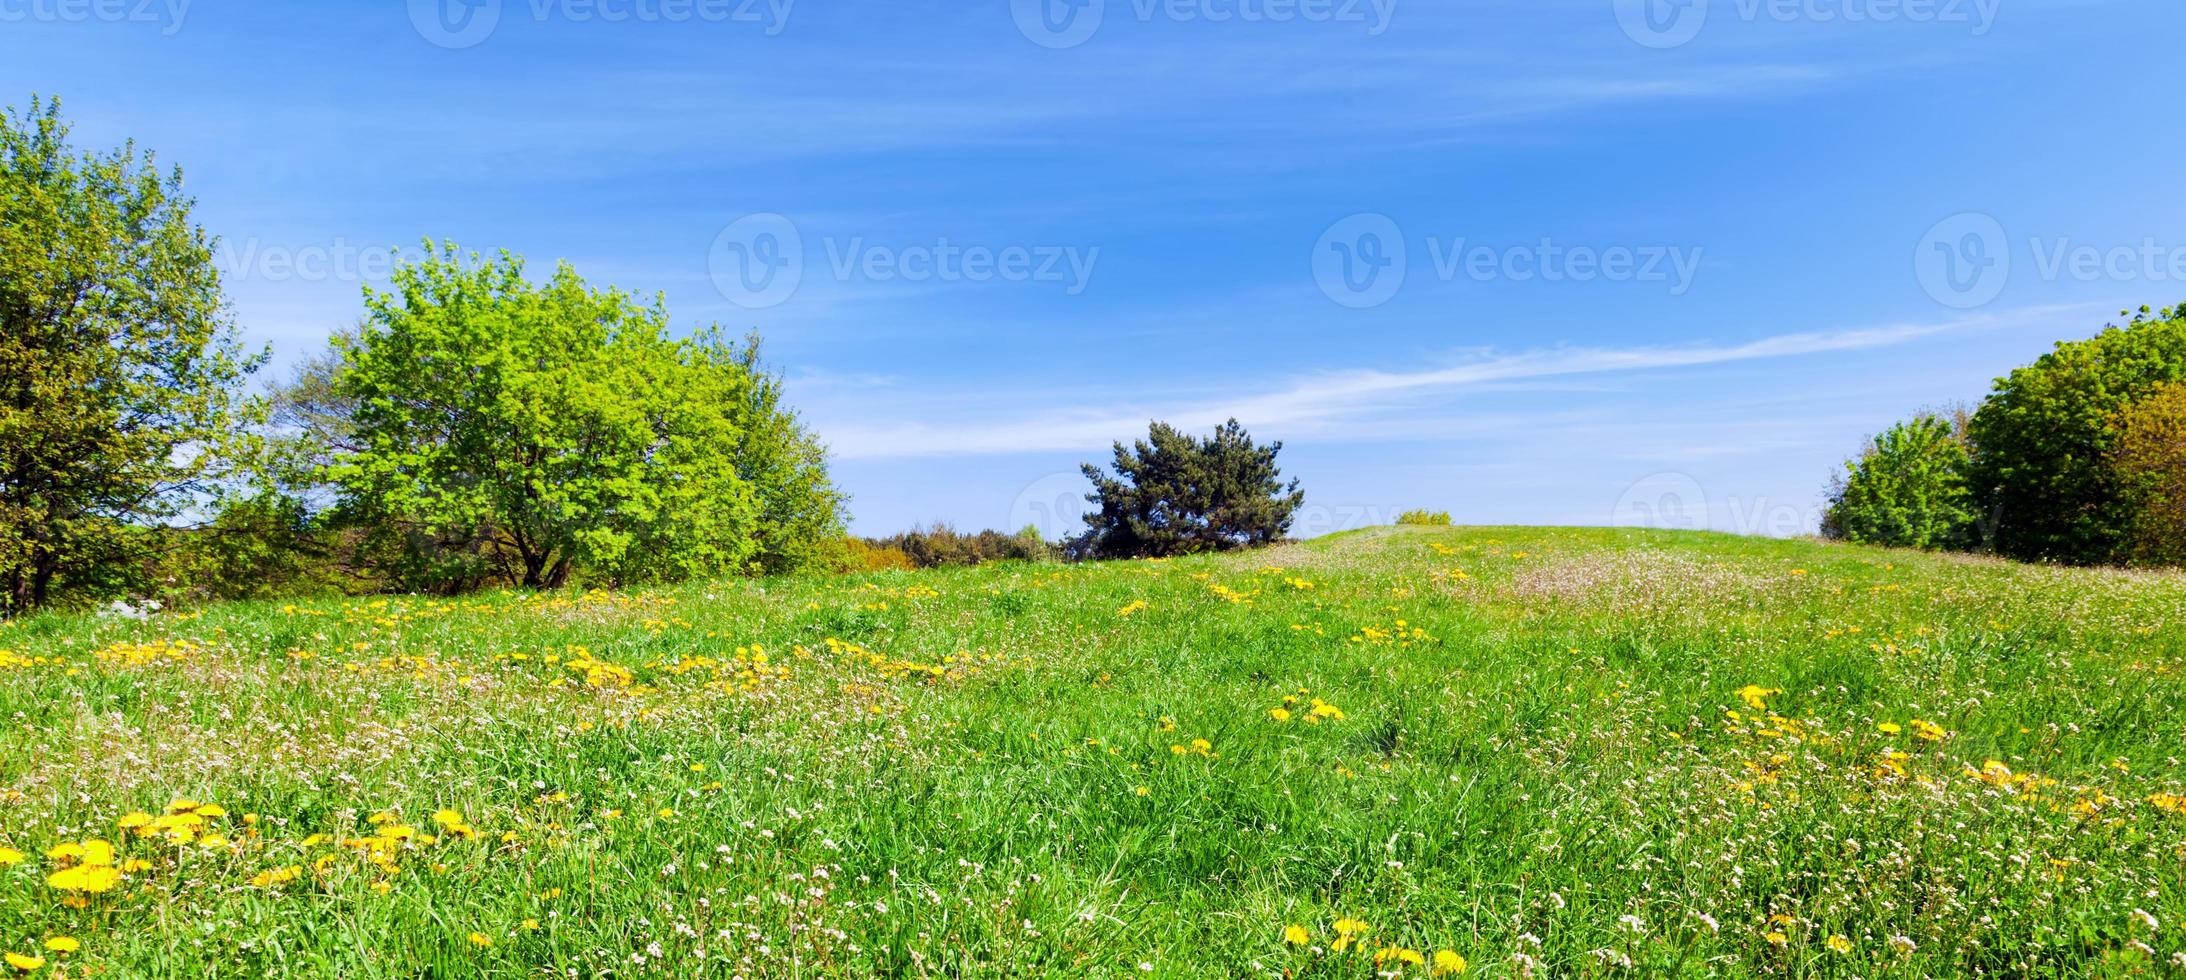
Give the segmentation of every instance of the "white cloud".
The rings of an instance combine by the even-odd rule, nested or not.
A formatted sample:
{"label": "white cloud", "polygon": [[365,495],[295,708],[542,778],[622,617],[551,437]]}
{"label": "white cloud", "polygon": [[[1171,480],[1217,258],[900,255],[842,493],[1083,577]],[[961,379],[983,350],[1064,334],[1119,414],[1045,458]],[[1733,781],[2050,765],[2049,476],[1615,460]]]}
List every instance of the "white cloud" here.
{"label": "white cloud", "polygon": [[1151,400],[1135,404],[1029,409],[1022,406],[998,406],[978,415],[945,420],[820,426],[820,430],[836,456],[849,459],[996,454],[1093,449],[1142,431],[1148,420],[1158,418],[1186,429],[1208,429],[1234,416],[1255,427],[1284,426],[1294,430],[1364,417],[1414,399],[1513,380],[1683,368],[1894,347],[1937,336],[1985,330],[2058,317],[2063,308],[2043,307],[1936,322],[1893,324],[1836,331],[1788,334],[1728,345],[1561,348],[1480,356],[1458,364],[1412,371],[1360,370],[1298,377],[1267,391],[1193,403],[1165,404]]}

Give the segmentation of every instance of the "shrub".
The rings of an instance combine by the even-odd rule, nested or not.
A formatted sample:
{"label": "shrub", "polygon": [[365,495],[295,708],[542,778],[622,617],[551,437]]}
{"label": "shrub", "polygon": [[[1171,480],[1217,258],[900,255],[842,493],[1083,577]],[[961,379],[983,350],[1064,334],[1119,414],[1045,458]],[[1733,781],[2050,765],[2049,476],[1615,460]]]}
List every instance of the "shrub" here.
{"label": "shrub", "polygon": [[1949,417],[1928,413],[1897,424],[1873,438],[1858,457],[1846,463],[1846,471],[1835,484],[1822,526],[1825,536],[1856,542],[1925,549],[1969,548],[1978,542],[1976,515],[1964,476],[1970,458],[1964,434],[1965,413],[1959,410]]}
{"label": "shrub", "polygon": [[835,564],[839,572],[856,573],[903,570],[910,570],[916,567],[909,555],[897,548],[874,545],[863,539],[846,536],[841,543],[841,549]]}
{"label": "shrub", "polygon": [[1148,438],[1130,447],[1114,443],[1114,476],[1090,463],[1082,468],[1095,487],[1088,500],[1100,506],[1087,516],[1088,535],[1073,548],[1095,557],[1161,556],[1236,549],[1268,544],[1284,538],[1304,497],[1295,480],[1285,485],[1274,462],[1282,443],[1259,448],[1234,418],[1208,438],[1195,439],[1162,422],[1151,423]]}
{"label": "shrub", "polygon": [[2126,327],[2111,327],[2089,340],[2059,343],[2053,352],[1999,380],[1968,426],[1974,452],[1970,483],[1978,509],[1992,525],[1992,545],[1998,553],[2020,560],[2101,563],[2125,559],[2133,524],[2132,508],[2112,464],[2123,410],[2167,382],[2186,380],[2186,304],[2178,308],[2137,316]]}
{"label": "shrub", "polygon": [[1421,509],[1405,511],[1398,516],[1396,523],[1400,525],[1435,526],[1450,526],[1452,522],[1451,516],[1446,512],[1434,512]]}
{"label": "shrub", "polygon": [[1028,528],[1013,535],[991,530],[983,530],[973,534],[960,533],[945,524],[937,523],[928,528],[917,529],[887,538],[864,542],[873,551],[901,553],[913,567],[968,566],[1008,560],[1032,561],[1051,560],[1059,556],[1057,549],[1040,538],[1036,529]]}
{"label": "shrub", "polygon": [[2132,505],[2132,520],[2127,533],[2125,557],[2136,564],[2186,565],[2186,383],[2174,382],[2158,386],[2151,394],[2122,411],[2116,425],[2120,435],[2111,460],[2119,479],[2123,497]]}

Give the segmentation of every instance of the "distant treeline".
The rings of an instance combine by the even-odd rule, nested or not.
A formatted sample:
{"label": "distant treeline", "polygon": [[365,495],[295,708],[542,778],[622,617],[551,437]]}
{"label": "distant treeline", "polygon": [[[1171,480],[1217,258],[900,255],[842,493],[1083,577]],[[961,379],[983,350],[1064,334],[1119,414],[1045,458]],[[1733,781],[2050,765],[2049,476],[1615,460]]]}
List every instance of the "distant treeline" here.
{"label": "distant treeline", "polygon": [[1064,545],[1043,540],[1036,527],[1028,527],[1012,535],[990,529],[971,533],[958,532],[943,522],[882,538],[851,538],[847,544],[845,565],[851,571],[871,571],[977,565],[1001,561],[1059,561],[1068,555]]}

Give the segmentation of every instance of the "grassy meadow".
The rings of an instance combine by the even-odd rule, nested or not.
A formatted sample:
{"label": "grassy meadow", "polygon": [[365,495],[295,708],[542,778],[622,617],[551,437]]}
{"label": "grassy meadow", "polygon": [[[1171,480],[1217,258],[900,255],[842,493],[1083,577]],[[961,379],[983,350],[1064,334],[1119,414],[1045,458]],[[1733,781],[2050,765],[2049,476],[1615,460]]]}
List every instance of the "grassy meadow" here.
{"label": "grassy meadow", "polygon": [[0,945],[16,976],[1102,977],[2179,975],[2186,960],[2186,577],[2026,566],[1807,542],[1603,529],[1382,528],[1244,555],[695,584],[650,592],[383,598],[223,606],[145,618],[44,616],[0,627]]}

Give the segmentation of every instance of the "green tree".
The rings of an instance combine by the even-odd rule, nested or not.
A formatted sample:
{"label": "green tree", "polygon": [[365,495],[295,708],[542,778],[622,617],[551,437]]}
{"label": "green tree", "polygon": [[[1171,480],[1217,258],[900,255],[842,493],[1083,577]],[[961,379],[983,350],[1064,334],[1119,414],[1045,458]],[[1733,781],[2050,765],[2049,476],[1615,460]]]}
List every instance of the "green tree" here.
{"label": "green tree", "polygon": [[2158,386],[2151,394],[2123,410],[2117,424],[2119,439],[2112,458],[2125,499],[2131,503],[2133,520],[2127,536],[2126,558],[2137,565],[2186,565],[2186,383],[2176,382]]}
{"label": "green tree", "polygon": [[756,370],[756,350],[725,343],[710,329],[685,342],[668,338],[665,308],[585,284],[565,263],[542,285],[527,281],[522,261],[505,253],[490,261],[447,245],[396,271],[390,292],[367,294],[367,319],[354,337],[340,340],[341,361],[324,395],[299,402],[328,415],[315,425],[339,436],[325,473],[340,494],[343,517],[391,537],[410,563],[401,574],[458,589],[493,577],[528,587],[558,587],[576,571],[618,582],[785,568],[840,538],[839,497],[827,480],[822,450],[779,405],[779,384]]}
{"label": "green tree", "polygon": [[1833,488],[1823,525],[1824,535],[1855,542],[1925,549],[1965,549],[1979,544],[1977,515],[1964,477],[1970,458],[1964,433],[1966,415],[1961,410],[1948,417],[1928,412],[1892,426],[1872,439],[1857,458],[1851,460]]}
{"label": "green tree", "polygon": [[1970,480],[1977,505],[1990,528],[1996,552],[2020,560],[2089,564],[2124,559],[2134,515],[2111,463],[2117,441],[2120,412],[2164,383],[2186,379],[2186,307],[2148,314],[2146,308],[2125,327],[2110,327],[2088,340],[2059,343],[2051,353],[2001,379],[1972,419],[1968,432],[1975,450]]}
{"label": "green tree", "polygon": [[755,567],[760,573],[779,574],[829,565],[840,560],[847,498],[827,476],[826,449],[784,402],[781,378],[766,371],[761,363],[759,338],[752,334],[741,346],[725,342],[710,330],[701,334],[689,347],[689,360],[734,410],[742,431],[732,457],[738,477],[752,488],[757,507]]}
{"label": "green tree", "polygon": [[1239,423],[1232,418],[1209,438],[1194,438],[1160,421],[1150,424],[1149,438],[1129,447],[1118,441],[1113,447],[1113,476],[1092,463],[1081,467],[1095,489],[1086,497],[1099,508],[1086,516],[1088,531],[1076,550],[1098,557],[1163,556],[1238,549],[1271,543],[1284,538],[1303,499],[1296,480],[1283,484],[1275,460],[1282,443],[1257,447]]}
{"label": "green tree", "polygon": [[194,224],[179,170],[163,173],[131,143],[104,156],[72,150],[58,101],[33,101],[29,111],[0,114],[0,614],[13,615],[47,603],[64,587],[123,588],[164,538],[151,529],[198,510],[248,445],[242,437],[256,405],[242,394],[243,381],[263,361],[240,350],[207,233]]}

